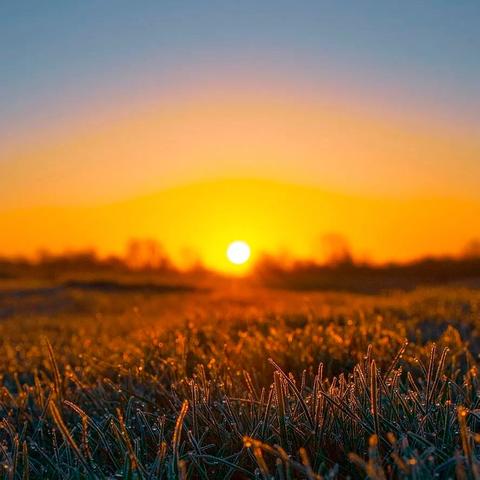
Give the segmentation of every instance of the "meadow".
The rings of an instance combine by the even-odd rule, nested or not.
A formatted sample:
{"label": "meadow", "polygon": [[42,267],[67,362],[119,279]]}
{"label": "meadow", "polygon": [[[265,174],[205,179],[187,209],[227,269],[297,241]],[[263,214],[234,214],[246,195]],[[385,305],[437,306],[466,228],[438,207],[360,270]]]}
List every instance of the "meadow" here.
{"label": "meadow", "polygon": [[174,291],[83,289],[75,285],[54,289],[3,290],[0,299],[0,454],[2,479],[115,479],[227,479],[442,478],[480,478],[480,418],[478,364],[480,349],[480,290],[456,287],[418,288],[414,291],[377,294],[295,292],[248,287],[238,281],[212,290]]}

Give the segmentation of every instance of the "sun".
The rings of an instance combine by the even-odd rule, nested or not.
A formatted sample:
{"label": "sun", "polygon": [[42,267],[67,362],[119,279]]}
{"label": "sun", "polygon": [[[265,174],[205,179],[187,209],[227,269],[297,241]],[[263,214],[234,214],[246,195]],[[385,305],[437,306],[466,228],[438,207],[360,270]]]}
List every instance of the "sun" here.
{"label": "sun", "polygon": [[226,254],[228,259],[232,264],[239,265],[245,264],[249,259],[251,254],[251,250],[249,245],[245,241],[238,240],[229,244]]}

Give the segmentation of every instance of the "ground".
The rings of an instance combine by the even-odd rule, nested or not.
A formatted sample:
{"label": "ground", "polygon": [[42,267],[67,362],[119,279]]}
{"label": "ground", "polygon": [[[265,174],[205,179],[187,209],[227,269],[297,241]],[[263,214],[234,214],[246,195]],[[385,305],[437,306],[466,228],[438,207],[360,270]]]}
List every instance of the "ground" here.
{"label": "ground", "polygon": [[211,290],[123,288],[102,284],[72,284],[55,287],[5,286],[0,294],[1,409],[0,454],[5,478],[200,478],[204,479],[291,478],[480,478],[477,465],[480,417],[477,370],[480,347],[480,290],[445,287],[376,295],[299,292],[253,288],[234,281]]}

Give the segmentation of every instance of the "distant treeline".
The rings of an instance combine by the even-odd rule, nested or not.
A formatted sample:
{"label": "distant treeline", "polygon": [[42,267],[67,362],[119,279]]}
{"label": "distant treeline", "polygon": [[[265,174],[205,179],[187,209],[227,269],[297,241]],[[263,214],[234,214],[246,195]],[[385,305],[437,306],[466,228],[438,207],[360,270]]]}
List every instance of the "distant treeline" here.
{"label": "distant treeline", "polygon": [[324,259],[322,263],[314,261],[286,261],[279,257],[266,256],[256,263],[255,276],[261,283],[274,288],[282,288],[298,290],[341,290],[353,292],[375,293],[380,291],[398,289],[410,289],[423,285],[438,285],[455,283],[480,287],[480,240],[472,239],[457,256],[427,257],[404,263],[389,263],[377,265],[372,262],[356,260],[348,242],[342,235],[331,233],[320,238],[319,247],[323,253]]}
{"label": "distant treeline", "polygon": [[[34,277],[54,279],[66,276],[74,278],[78,275],[87,274],[91,276],[111,276],[136,273],[143,274],[177,274],[181,273],[158,241],[151,239],[133,239],[128,242],[124,253],[120,255],[101,256],[93,249],[55,253],[44,250],[39,251],[33,258],[19,257],[0,257],[0,279]],[[199,261],[191,261],[190,266],[182,271],[198,273],[205,270]]]}
{"label": "distant treeline", "polygon": [[418,286],[450,284],[455,283],[462,285],[475,286],[480,287],[480,256],[457,258],[450,257],[438,258],[426,258],[408,263],[391,263],[382,265],[360,264],[351,261],[322,265],[311,262],[299,262],[284,266],[273,259],[265,259],[257,264],[255,273],[262,283],[274,288],[282,288],[300,290],[342,290],[354,292],[374,293],[384,290],[400,289],[405,290],[412,289]]}
{"label": "distant treeline", "polygon": [[[268,287],[301,290],[339,290],[363,292],[374,292],[393,289],[410,289],[420,285],[433,285],[457,283],[480,287],[480,241],[476,240],[470,242],[459,256],[425,258],[406,263],[392,263],[379,265],[355,259],[346,241],[340,236],[332,234],[324,237],[323,242],[324,262],[287,260],[280,257],[264,256],[258,260],[252,269],[249,279]],[[0,258],[0,279],[20,279],[24,278],[47,279],[53,281],[88,278],[119,278],[123,276],[140,275],[148,279],[158,278],[162,275],[166,278],[185,277],[202,278],[206,275],[215,275],[202,266],[200,262],[193,262],[190,268],[179,270],[156,240],[130,240],[124,254],[120,256],[99,257],[94,250],[56,254],[45,252],[39,252],[35,259],[15,258]]]}

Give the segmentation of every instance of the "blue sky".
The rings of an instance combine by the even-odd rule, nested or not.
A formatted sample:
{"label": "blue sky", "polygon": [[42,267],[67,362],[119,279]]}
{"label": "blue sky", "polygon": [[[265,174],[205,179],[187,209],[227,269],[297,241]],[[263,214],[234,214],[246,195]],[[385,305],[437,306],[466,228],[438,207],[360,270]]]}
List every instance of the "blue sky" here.
{"label": "blue sky", "polygon": [[456,121],[480,121],[480,1],[292,1],[255,2],[251,1],[106,1],[4,1],[0,2],[0,105],[0,128],[3,133],[16,133],[72,118],[77,110],[93,99],[98,103],[107,98],[121,101],[140,94],[146,88],[171,89],[172,83],[181,82],[201,88],[202,78],[225,72],[231,75],[247,70],[260,78],[267,71],[290,72],[288,77],[351,85],[373,92],[388,102],[401,104],[407,98],[417,105],[435,106],[441,114]]}

